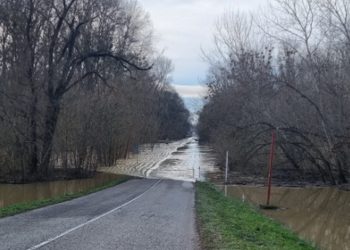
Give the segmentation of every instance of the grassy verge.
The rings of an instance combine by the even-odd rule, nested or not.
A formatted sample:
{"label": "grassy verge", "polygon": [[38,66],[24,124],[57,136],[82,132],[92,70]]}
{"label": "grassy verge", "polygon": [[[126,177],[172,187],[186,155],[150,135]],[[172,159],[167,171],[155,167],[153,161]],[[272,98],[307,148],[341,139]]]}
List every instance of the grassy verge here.
{"label": "grassy verge", "polygon": [[275,221],[264,216],[257,211],[252,207],[245,204],[238,200],[225,197],[221,192],[215,189],[215,187],[207,183],[196,183],[196,206],[197,216],[201,240],[201,245],[203,249],[228,249],[232,250],[237,249],[241,250],[248,249],[262,249],[271,250],[273,249],[280,250],[284,249],[293,250],[315,249],[308,243],[298,238],[298,236]]}
{"label": "grassy verge", "polygon": [[3,208],[0,208],[0,218],[1,218],[14,215],[20,213],[39,208],[46,206],[55,204],[74,199],[83,196],[96,192],[100,191],[104,189],[112,187],[122,183],[132,178],[132,177],[127,176],[123,176],[118,179],[107,183],[104,185],[87,190],[82,192],[74,193],[70,193],[60,196],[52,198],[23,203],[14,204]]}

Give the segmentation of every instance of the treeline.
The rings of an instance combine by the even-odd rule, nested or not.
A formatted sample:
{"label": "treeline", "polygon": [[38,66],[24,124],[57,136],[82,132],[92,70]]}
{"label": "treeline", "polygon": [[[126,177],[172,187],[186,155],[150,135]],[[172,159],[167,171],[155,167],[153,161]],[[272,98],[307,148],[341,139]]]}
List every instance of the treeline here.
{"label": "treeline", "polygon": [[335,184],[347,183],[350,175],[350,1],[344,0],[274,0],[265,13],[261,11],[259,15],[251,16],[236,12],[228,13],[219,20],[214,38],[216,50],[206,56],[211,65],[208,77],[209,98],[200,116],[198,130],[201,140],[211,142],[223,161],[226,149],[230,151],[231,168],[239,171],[260,174],[265,173],[272,131],[277,132],[277,143],[276,168],[287,172],[284,176],[288,179],[290,170],[300,176],[300,181],[303,177],[311,176],[326,183]]}
{"label": "treeline", "polygon": [[155,51],[152,27],[148,15],[136,1],[128,0],[48,0],[5,0],[0,2],[0,175],[2,180],[23,181],[42,179],[55,175],[55,169],[69,173],[73,172],[80,176],[93,173],[99,165],[114,165],[118,158],[125,157],[135,145],[143,143],[154,143],[161,139],[177,139],[186,136],[189,130],[189,115],[181,99],[169,85],[169,76],[172,70],[171,62]]}

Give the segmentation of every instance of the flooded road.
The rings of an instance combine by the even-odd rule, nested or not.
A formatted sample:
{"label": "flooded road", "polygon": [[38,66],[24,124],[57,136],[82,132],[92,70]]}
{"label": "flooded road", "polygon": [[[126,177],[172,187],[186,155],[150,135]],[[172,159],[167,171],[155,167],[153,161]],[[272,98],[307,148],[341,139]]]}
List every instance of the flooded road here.
{"label": "flooded road", "polygon": [[[314,242],[320,249],[339,250],[350,250],[350,192],[346,191],[341,191],[335,188],[296,188],[274,187],[272,190],[272,204],[283,208],[277,211],[269,210],[262,210],[264,214],[281,222],[305,239]],[[266,200],[266,189],[262,187],[234,186],[227,186],[227,195],[239,198],[255,205],[265,204]]]}
{"label": "flooded road", "polygon": [[148,145],[143,146],[138,155],[132,155],[127,159],[119,160],[116,166],[101,168],[100,170],[104,172],[129,175],[157,179],[168,179],[188,181],[205,180],[210,173],[219,172],[215,163],[215,155],[209,147],[204,145],[198,145],[196,138],[188,138],[186,139],[169,143],[160,143],[152,146]]}
{"label": "flooded road", "polygon": [[100,186],[121,177],[113,174],[103,173],[98,173],[94,178],[75,180],[71,180],[48,182],[41,183],[21,184],[0,184],[0,208],[13,204],[45,199],[59,196],[70,193],[75,193],[80,192]]}
{"label": "flooded road", "polygon": [[202,145],[198,145],[198,142],[194,139],[190,139],[184,146],[180,147],[174,152],[165,160],[160,163],[158,168],[152,171],[150,175],[151,178],[156,178],[182,180],[189,181],[202,180],[202,181],[207,179],[208,174],[218,171],[217,167],[215,163],[215,156],[212,151],[208,146]]}
{"label": "flooded road", "polygon": [[[215,155],[209,146],[199,145],[195,138],[189,138],[184,140],[168,143],[162,143],[154,145],[143,145],[138,155],[132,155],[127,159],[118,161],[118,166],[101,168],[107,174],[99,174],[96,178],[92,179],[69,181],[60,181],[48,183],[42,183],[23,185],[0,185],[0,208],[15,203],[48,198],[66,193],[78,192],[101,185],[116,178],[115,174],[124,174],[154,179],[169,179],[186,181],[207,180],[221,183],[222,175],[215,163]],[[320,249],[339,250],[350,250],[350,192],[339,190],[335,188],[297,188],[276,187],[272,188],[272,204],[283,208],[276,211],[261,211],[266,215],[281,222],[305,239],[314,242]],[[262,187],[240,186],[227,186],[227,194],[238,198],[255,205],[264,204],[266,197],[266,189]]]}
{"label": "flooded road", "polygon": [[157,179],[168,179],[189,181],[193,181],[197,179],[204,180],[207,174],[216,171],[214,162],[215,158],[210,149],[206,146],[198,146],[197,141],[193,138],[186,139],[170,143],[161,143],[154,145],[143,145],[140,149],[140,153],[136,155],[131,155],[128,159],[119,160],[117,166],[98,169],[105,173],[98,173],[94,178],[86,179],[48,182],[15,185],[13,184],[0,184],[0,208],[13,204],[45,199],[55,197],[69,193],[76,193],[100,186],[120,177],[115,174],[120,174]]}

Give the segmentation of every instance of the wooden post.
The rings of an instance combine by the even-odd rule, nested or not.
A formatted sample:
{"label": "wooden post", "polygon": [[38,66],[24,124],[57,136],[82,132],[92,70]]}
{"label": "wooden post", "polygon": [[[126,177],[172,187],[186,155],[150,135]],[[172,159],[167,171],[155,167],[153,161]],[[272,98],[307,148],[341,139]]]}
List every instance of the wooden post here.
{"label": "wooden post", "polygon": [[274,130],[272,133],[272,140],[271,144],[269,160],[268,177],[268,184],[267,201],[267,206],[271,205],[270,204],[271,189],[272,179],[272,169],[274,157],[275,146],[276,134]]}
{"label": "wooden post", "polygon": [[226,151],[226,157],[225,172],[225,184],[227,184],[228,180],[228,161],[229,151]]}

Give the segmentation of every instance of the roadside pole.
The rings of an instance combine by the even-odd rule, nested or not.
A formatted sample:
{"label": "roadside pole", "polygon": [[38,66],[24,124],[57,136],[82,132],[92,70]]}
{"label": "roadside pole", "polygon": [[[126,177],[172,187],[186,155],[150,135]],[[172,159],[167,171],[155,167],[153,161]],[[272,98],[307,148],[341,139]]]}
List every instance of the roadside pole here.
{"label": "roadside pole", "polygon": [[226,151],[226,157],[225,172],[225,186],[228,182],[228,161],[229,151]]}
{"label": "roadside pole", "polygon": [[265,209],[274,210],[278,209],[278,207],[273,205],[270,205],[271,192],[272,186],[272,174],[273,162],[275,157],[276,145],[276,133],[278,133],[278,127],[277,130],[273,130],[272,133],[272,137],[270,149],[268,165],[268,172],[267,187],[267,191],[266,204],[261,204],[258,206],[262,209]]}
{"label": "roadside pole", "polygon": [[276,134],[274,130],[272,133],[272,139],[270,151],[269,161],[268,178],[268,185],[267,200],[266,205],[269,206],[270,204],[271,189],[272,179],[272,169],[274,157],[275,149]]}

